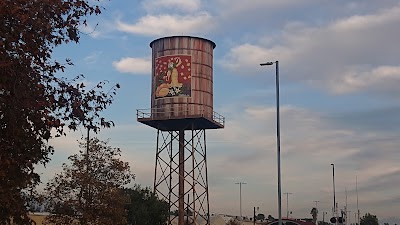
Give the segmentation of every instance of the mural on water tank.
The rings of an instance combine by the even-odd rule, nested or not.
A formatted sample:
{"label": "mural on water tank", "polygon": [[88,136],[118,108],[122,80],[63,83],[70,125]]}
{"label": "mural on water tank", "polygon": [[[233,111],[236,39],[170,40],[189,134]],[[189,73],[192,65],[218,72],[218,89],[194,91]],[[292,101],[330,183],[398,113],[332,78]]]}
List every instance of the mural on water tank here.
{"label": "mural on water tank", "polygon": [[155,98],[174,97],[191,97],[191,64],[192,64],[190,55],[169,55],[156,58],[155,61]]}

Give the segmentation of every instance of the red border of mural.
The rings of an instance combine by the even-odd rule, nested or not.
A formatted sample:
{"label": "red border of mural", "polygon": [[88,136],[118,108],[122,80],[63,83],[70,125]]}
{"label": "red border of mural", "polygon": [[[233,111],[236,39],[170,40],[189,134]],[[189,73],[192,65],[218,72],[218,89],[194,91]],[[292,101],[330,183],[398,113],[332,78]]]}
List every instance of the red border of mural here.
{"label": "red border of mural", "polygon": [[158,57],[155,60],[155,87],[154,87],[156,99],[168,97],[191,97],[191,88],[192,60],[191,55],[178,55],[170,55]]}

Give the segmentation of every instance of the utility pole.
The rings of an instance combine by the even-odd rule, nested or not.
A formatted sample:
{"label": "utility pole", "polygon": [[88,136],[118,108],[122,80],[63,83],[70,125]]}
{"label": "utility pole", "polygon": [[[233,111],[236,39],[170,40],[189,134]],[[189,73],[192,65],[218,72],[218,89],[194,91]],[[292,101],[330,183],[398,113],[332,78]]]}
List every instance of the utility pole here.
{"label": "utility pole", "polygon": [[[254,207],[253,216],[253,225],[257,224],[256,223],[256,207]],[[260,207],[257,207],[257,212],[259,208]]]}
{"label": "utility pole", "polygon": [[318,200],[312,202],[315,202],[316,206],[315,207],[317,211],[317,215],[316,224],[318,225],[318,202],[321,202]]}
{"label": "utility pole", "polygon": [[359,225],[360,225],[360,213],[358,201],[358,188],[357,179],[357,175],[356,177],[356,188],[357,202],[357,218],[356,223]]}
{"label": "utility pole", "polygon": [[347,215],[347,186],[345,189],[345,197],[346,195],[345,202],[345,210],[344,208],[345,216],[345,224],[348,225],[348,223],[347,218],[348,220]]}
{"label": "utility pole", "polygon": [[238,182],[234,184],[239,184],[240,190],[240,220],[244,219],[242,217],[242,193],[241,195],[242,191],[242,184],[248,184],[244,182]]}
{"label": "utility pole", "polygon": [[355,212],[355,221],[356,225],[357,225],[357,212]]}
{"label": "utility pole", "polygon": [[256,209],[255,208],[257,207],[254,207],[253,212],[253,225],[255,225],[256,218],[256,214],[255,213]]}
{"label": "utility pole", "polygon": [[[350,212],[351,213],[350,209],[348,212],[347,210],[346,217],[346,224],[351,225],[350,220],[351,216]],[[349,216],[350,217],[347,216],[348,214]],[[348,218],[348,222],[347,220]]]}
{"label": "utility pole", "polygon": [[336,200],[335,183],[335,171],[334,167],[335,168],[333,163],[330,165],[332,165],[333,183],[333,205],[334,217],[336,218],[336,222],[335,224],[337,225],[338,224],[337,205]]}
{"label": "utility pole", "polygon": [[287,200],[287,220],[289,217],[289,209],[288,205],[289,199],[289,194],[294,194],[292,193],[287,192],[282,194],[286,194]]}
{"label": "utility pole", "polygon": [[338,203],[336,203],[336,209],[335,207],[336,212],[335,216],[336,214],[336,225],[340,224],[339,223],[338,218]]}

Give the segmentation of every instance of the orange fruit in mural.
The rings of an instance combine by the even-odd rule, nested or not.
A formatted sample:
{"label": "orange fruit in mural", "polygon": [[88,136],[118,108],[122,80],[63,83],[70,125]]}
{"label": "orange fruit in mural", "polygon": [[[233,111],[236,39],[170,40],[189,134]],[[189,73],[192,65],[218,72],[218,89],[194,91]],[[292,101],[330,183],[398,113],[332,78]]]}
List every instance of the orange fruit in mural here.
{"label": "orange fruit in mural", "polygon": [[169,88],[161,88],[158,93],[158,97],[163,97],[167,96],[169,92]]}

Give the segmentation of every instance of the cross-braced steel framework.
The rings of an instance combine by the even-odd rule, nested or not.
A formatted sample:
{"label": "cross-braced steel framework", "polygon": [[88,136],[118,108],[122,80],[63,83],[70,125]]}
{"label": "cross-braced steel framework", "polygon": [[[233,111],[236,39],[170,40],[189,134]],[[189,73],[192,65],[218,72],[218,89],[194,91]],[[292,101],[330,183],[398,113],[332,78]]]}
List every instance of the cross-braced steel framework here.
{"label": "cross-braced steel framework", "polygon": [[178,224],[197,224],[201,222],[210,225],[209,208],[208,179],[207,174],[206,145],[206,139],[205,130],[195,130],[170,131],[157,130],[157,146],[154,185],[154,192],[160,197],[164,198],[169,204],[171,212],[178,212],[169,218],[168,224],[172,224],[172,220],[178,220]]}

